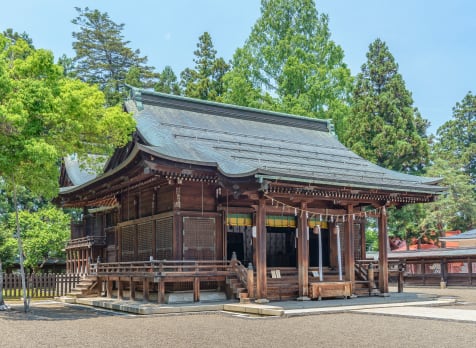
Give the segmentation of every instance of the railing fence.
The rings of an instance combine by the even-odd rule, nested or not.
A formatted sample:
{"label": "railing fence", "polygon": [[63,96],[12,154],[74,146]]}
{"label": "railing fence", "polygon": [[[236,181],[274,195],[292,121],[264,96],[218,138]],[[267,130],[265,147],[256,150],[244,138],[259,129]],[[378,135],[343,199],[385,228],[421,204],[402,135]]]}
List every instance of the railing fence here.
{"label": "railing fence", "polygon": [[[45,274],[35,274],[27,275],[26,280],[27,296],[33,298],[49,298],[66,295],[79,283],[80,275],[76,274],[62,274],[49,273]],[[22,297],[22,283],[20,274],[9,274],[3,273],[3,294],[4,298],[18,298]]]}

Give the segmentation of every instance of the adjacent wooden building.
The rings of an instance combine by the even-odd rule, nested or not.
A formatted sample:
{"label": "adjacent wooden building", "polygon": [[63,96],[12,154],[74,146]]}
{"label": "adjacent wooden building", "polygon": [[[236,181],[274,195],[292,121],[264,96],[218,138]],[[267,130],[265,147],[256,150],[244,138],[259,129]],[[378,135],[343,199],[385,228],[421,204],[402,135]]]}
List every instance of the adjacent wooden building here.
{"label": "adjacent wooden building", "polygon": [[156,291],[161,302],[165,292],[194,287],[196,300],[200,289],[208,286],[229,287],[234,286],[256,299],[321,297],[326,294],[352,293],[363,276],[355,261],[365,259],[365,221],[368,216],[377,217],[380,246],[378,290],[388,293],[386,208],[433,201],[442,190],[435,179],[407,175],[381,168],[359,157],[339,142],[329,121],[209,102],[131,88],[130,98],[124,104],[125,111],[132,113],[137,123],[137,128],[129,145],[115,151],[100,175],[92,176],[81,170],[77,159],[71,157],[64,161],[61,178],[62,187],[58,201],[61,206],[83,208],[82,220],[72,224],[72,237],[67,247],[69,272],[89,273],[92,265],[97,278],[108,281],[108,289],[117,288],[120,296],[126,288],[134,296],[136,288],[142,289],[144,296]]}

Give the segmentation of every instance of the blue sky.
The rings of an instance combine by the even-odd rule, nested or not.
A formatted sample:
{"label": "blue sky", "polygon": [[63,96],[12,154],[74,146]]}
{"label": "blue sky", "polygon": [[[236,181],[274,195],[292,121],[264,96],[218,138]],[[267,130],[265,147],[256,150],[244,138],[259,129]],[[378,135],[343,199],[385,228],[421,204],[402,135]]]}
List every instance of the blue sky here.
{"label": "blue sky", "polygon": [[[476,92],[476,0],[405,0],[393,1],[371,0],[316,0],[318,11],[329,15],[332,39],[344,49],[346,62],[354,75],[359,72],[370,43],[378,37],[386,42],[399,65],[399,70],[414,98],[414,104],[431,124],[429,133],[435,133],[437,128],[452,117],[452,107],[465,96],[468,91]],[[70,22],[76,15],[75,7],[87,7],[108,13],[115,22],[125,24],[124,35],[133,49],[139,48],[142,54],[148,56],[150,65],[161,71],[165,65],[171,65],[177,75],[186,67],[193,67],[193,54],[199,37],[205,30],[210,33],[219,56],[229,60],[237,48],[242,46],[260,13],[260,0],[102,0],[90,1],[72,0],[17,0],[2,2],[0,9],[0,31],[11,28],[18,32],[27,32],[33,40],[36,47],[51,49],[57,58],[63,53],[73,57],[71,33],[78,29]]]}

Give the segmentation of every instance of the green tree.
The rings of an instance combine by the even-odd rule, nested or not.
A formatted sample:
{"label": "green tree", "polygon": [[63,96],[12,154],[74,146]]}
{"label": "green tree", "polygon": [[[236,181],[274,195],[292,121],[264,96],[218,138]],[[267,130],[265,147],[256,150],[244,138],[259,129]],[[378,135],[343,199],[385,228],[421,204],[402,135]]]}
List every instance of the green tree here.
{"label": "green tree", "polygon": [[465,171],[461,160],[458,166],[458,159],[453,159],[451,163],[442,158],[436,158],[433,164],[428,171],[429,175],[443,178],[442,184],[447,188],[447,192],[436,201],[425,205],[427,211],[426,216],[420,223],[422,230],[427,232],[435,231],[439,235],[448,230],[460,230],[464,231],[476,227],[476,185],[471,184],[470,176]]}
{"label": "green tree", "polygon": [[473,96],[471,92],[468,92],[461,102],[457,103],[453,110],[453,118],[442,125],[437,131],[437,141],[434,147],[435,155],[440,158],[444,158],[450,165],[454,166],[456,162],[464,168],[464,172],[469,176],[472,184],[476,184],[476,96]]}
{"label": "green tree", "polygon": [[58,65],[62,66],[64,76],[74,78],[78,77],[75,75],[77,75],[75,71],[74,59],[66,56],[64,53],[59,59],[58,57]]}
{"label": "green tree", "polygon": [[402,77],[398,72],[398,66],[385,43],[379,39],[370,44],[367,56],[367,61],[362,67],[362,71],[357,76],[353,91],[352,112],[348,120],[348,130],[346,136],[346,145],[359,155],[381,166],[398,171],[414,173],[421,172],[427,163],[429,155],[429,147],[426,132],[429,122],[423,119],[417,109],[413,107],[413,101],[410,93],[406,88]]}
{"label": "green tree", "polygon": [[96,84],[105,92],[108,105],[115,105],[121,102],[123,96],[121,92],[122,85],[126,82],[127,73],[133,68],[137,69],[134,73],[141,82],[141,87],[154,87],[156,75],[153,67],[147,66],[147,57],[140,56],[140,50],[133,50],[128,47],[130,41],[125,41],[122,32],[125,24],[117,24],[111,20],[107,13],[102,13],[97,10],[86,9],[76,8],[78,16],[71,22],[79,27],[79,32],[73,32],[73,47],[76,53],[75,59],[75,72],[80,79],[86,82]]}
{"label": "green tree", "polygon": [[197,45],[197,50],[194,51],[195,59],[194,57],[195,69],[186,68],[181,74],[181,84],[186,96],[205,100],[220,101],[224,92],[223,77],[229,69],[229,65],[221,58],[216,57],[217,52],[214,48],[211,36],[208,32],[204,32],[199,38]]}
{"label": "green tree", "polygon": [[14,32],[12,28],[8,28],[3,32],[3,36],[4,36],[14,43],[18,40],[22,40],[26,42],[31,49],[34,49],[33,41],[32,40],[26,32],[21,33],[15,32]]}
{"label": "green tree", "polygon": [[328,15],[318,14],[314,1],[310,0],[261,0],[261,16],[254,25],[251,33],[244,45],[235,52],[232,62],[232,70],[226,75],[226,90],[224,101],[252,107],[269,108],[273,110],[321,118],[332,118],[338,134],[343,135],[344,121],[349,111],[348,104],[352,81],[350,71],[343,61],[344,53],[340,46],[332,41],[328,23]]}
{"label": "green tree", "polygon": [[165,67],[159,76],[158,81],[155,85],[154,88],[155,91],[164,93],[177,95],[181,95],[181,91],[180,86],[177,80],[177,76],[175,74],[173,70],[170,66],[165,66]]}
{"label": "green tree", "polygon": [[90,154],[110,154],[115,147],[125,145],[136,126],[130,114],[124,113],[119,106],[106,108],[104,94],[96,87],[64,76],[62,67],[54,63],[54,57],[50,51],[32,48],[23,39],[13,42],[0,34],[0,175],[4,180],[7,191],[12,193],[15,212],[24,297],[25,311],[28,311],[23,265],[22,243],[20,235],[18,188],[25,187],[34,195],[48,199],[57,195],[59,178],[58,163],[66,155],[75,153],[81,158],[86,158]]}
{"label": "green tree", "polygon": [[[36,272],[40,269],[48,258],[57,258],[64,259],[65,255],[64,250],[65,244],[69,237],[70,229],[70,216],[64,213],[59,209],[50,205],[41,208],[35,212],[26,211],[26,210],[20,212],[19,219],[24,249],[25,259],[25,265]],[[15,214],[11,213],[7,221],[1,225],[2,229],[7,232],[8,236],[13,236],[16,232],[16,222]]]}

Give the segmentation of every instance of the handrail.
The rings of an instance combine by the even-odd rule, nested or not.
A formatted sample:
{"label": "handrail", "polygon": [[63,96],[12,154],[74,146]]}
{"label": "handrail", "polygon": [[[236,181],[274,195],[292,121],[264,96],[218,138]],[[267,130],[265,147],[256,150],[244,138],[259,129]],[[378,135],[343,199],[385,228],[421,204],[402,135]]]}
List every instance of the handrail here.
{"label": "handrail", "polygon": [[98,276],[118,275],[160,277],[171,276],[207,276],[212,274],[221,275],[229,275],[232,271],[231,262],[218,260],[191,261],[185,260],[151,260],[153,261],[131,262],[99,263],[92,265],[92,270],[94,270]]}
{"label": "handrail", "polygon": [[105,245],[106,243],[106,237],[104,236],[85,236],[87,237],[83,237],[69,240],[67,243],[67,248],[69,248],[81,246],[86,245],[86,246],[99,245]]}

